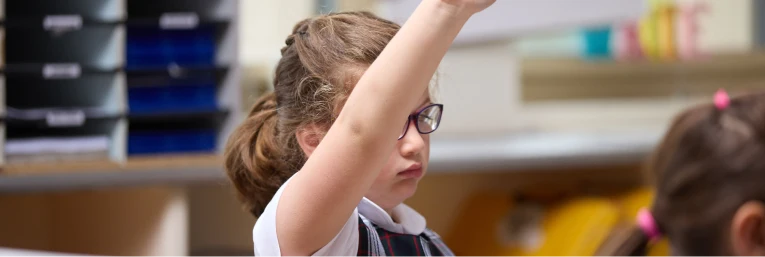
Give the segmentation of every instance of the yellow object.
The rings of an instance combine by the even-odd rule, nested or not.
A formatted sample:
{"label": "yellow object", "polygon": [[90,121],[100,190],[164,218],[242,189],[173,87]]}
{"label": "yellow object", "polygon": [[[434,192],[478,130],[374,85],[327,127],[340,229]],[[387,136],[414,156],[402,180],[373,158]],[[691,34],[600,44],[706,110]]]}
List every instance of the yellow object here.
{"label": "yellow object", "polygon": [[676,58],[677,54],[675,25],[677,13],[677,7],[673,1],[663,0],[649,0],[649,13],[639,21],[639,38],[640,46],[644,54],[648,59],[661,60],[672,60]]}
{"label": "yellow object", "polygon": [[482,192],[471,196],[465,203],[450,233],[446,234],[444,238],[445,242],[457,256],[466,255],[482,256],[499,255],[503,252],[504,248],[498,237],[497,229],[501,220],[505,217],[514,204],[507,193],[501,192]]}
{"label": "yellow object", "polygon": [[658,4],[657,11],[656,31],[657,39],[657,53],[660,59],[665,60],[672,60],[676,58],[675,35],[676,8],[674,4],[666,1],[663,1]]}
{"label": "yellow object", "polygon": [[593,255],[620,219],[619,209],[612,200],[606,198],[588,197],[576,198],[541,207],[542,214],[539,218],[539,222],[533,230],[538,230],[538,233],[531,233],[532,236],[538,235],[539,244],[534,246],[511,244],[503,235],[509,214],[522,208],[520,204],[510,202],[510,197],[505,194],[484,193],[476,195],[468,201],[466,206],[446,241],[456,255],[501,255],[532,256],[567,255],[584,256]]}
{"label": "yellow object", "polygon": [[645,56],[649,59],[655,59],[659,56],[658,53],[658,37],[657,32],[658,2],[656,1],[649,1],[650,5],[650,9],[647,16],[640,19],[639,24],[639,40],[641,49]]}
{"label": "yellow object", "polygon": [[654,197],[654,192],[651,188],[647,187],[642,187],[635,190],[629,192],[625,194],[618,198],[621,206],[622,218],[626,221],[634,222],[636,218],[638,211],[642,208],[650,208]]}
{"label": "yellow object", "polygon": [[599,246],[607,237],[611,229],[615,226],[618,221],[619,216],[618,209],[609,200],[601,198],[577,198],[553,207],[548,210],[544,219],[544,232],[545,240],[543,246],[537,251],[533,251],[525,252],[529,255],[561,255],[578,256],[593,255]]}
{"label": "yellow object", "polygon": [[654,59],[657,55],[657,51],[654,26],[655,21],[651,17],[647,17],[641,19],[639,23],[639,40],[641,49],[645,57],[649,59]]}

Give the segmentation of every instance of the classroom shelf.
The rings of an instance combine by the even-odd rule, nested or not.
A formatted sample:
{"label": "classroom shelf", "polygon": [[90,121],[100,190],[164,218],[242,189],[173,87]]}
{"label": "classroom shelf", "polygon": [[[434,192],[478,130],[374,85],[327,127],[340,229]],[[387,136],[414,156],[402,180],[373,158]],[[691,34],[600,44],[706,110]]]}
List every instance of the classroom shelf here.
{"label": "classroom shelf", "polygon": [[429,170],[436,172],[495,172],[524,171],[553,168],[585,166],[633,164],[642,162],[647,155],[653,148],[663,134],[662,130],[648,129],[640,129],[627,131],[612,131],[568,132],[564,131],[546,132],[542,131],[534,132],[520,132],[497,136],[480,136],[456,138],[443,138],[436,136],[432,137],[431,144]]}
{"label": "classroom shelf", "polygon": [[754,49],[750,51],[708,54],[693,60],[585,60],[578,58],[538,57],[522,58],[519,64],[520,70],[522,99],[526,102],[544,102],[574,100],[647,98],[679,96],[689,97],[706,96],[723,87],[729,90],[748,90],[762,88],[761,82],[765,77],[765,49]]}
{"label": "classroom shelf", "polygon": [[212,153],[221,152],[223,140],[236,122],[238,115],[228,115],[228,109],[239,109],[239,100],[235,93],[238,89],[239,71],[236,62],[237,39],[236,13],[238,3],[234,0],[186,0],[182,6],[175,0],[146,1],[142,0],[129,0],[126,5],[128,13],[126,23],[127,37],[125,70],[127,75],[127,94],[129,110],[128,156],[139,156],[159,154]]}
{"label": "classroom shelf", "polygon": [[[2,148],[0,165],[44,165],[55,164],[70,165],[65,161],[124,163],[128,155],[145,158],[170,154],[220,154],[223,140],[240,118],[240,114],[227,111],[239,108],[238,25],[238,0],[78,0],[68,1],[31,0],[3,2],[3,38],[2,93],[9,102],[0,104],[4,131],[2,139],[11,143]],[[102,149],[98,155],[90,153],[71,159],[72,152],[88,151],[84,145],[92,145],[93,149]],[[80,145],[83,149],[65,146],[69,145]],[[34,157],[36,151],[40,151],[41,158]]]}
{"label": "classroom shelf", "polygon": [[[519,133],[514,135],[476,138],[436,138],[432,141],[429,168],[430,174],[472,172],[476,173],[519,172],[565,167],[566,168],[611,165],[628,165],[641,163],[656,144],[662,133],[658,131],[644,130],[645,131],[598,133]],[[147,157],[130,157],[125,165],[109,162],[96,162],[61,165],[51,164],[25,165],[8,165],[0,174],[0,192],[30,192],[87,189],[120,186],[143,186],[159,184],[175,185],[193,183],[227,183],[223,168],[222,157],[214,154],[203,155],[171,155]]]}
{"label": "classroom shelf", "polygon": [[222,169],[222,161],[219,155],[171,155],[147,157],[132,157],[123,164],[106,161],[97,161],[60,164],[49,164],[7,165],[0,173],[0,192],[5,193],[44,192],[136,186],[144,187],[154,185],[182,185],[190,183],[207,182],[225,182],[225,176]]}

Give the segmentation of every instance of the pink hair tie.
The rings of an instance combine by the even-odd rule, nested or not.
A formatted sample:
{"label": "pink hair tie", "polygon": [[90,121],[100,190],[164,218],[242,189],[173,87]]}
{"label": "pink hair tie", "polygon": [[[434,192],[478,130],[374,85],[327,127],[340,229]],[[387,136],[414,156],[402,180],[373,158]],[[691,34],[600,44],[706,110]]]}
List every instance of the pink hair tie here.
{"label": "pink hair tie", "polygon": [[641,209],[637,215],[637,223],[638,225],[648,238],[651,242],[652,241],[656,240],[661,237],[661,233],[650,211],[646,209]]}
{"label": "pink hair tie", "polygon": [[725,109],[729,106],[730,102],[730,101],[729,97],[727,93],[724,89],[720,89],[715,93],[714,98],[714,103],[717,109],[721,110]]}

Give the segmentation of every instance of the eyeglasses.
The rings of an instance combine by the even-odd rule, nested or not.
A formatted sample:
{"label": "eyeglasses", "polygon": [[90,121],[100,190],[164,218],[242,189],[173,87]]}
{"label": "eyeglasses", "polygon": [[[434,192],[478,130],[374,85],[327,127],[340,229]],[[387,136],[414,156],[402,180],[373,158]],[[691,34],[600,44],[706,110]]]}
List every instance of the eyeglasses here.
{"label": "eyeglasses", "polygon": [[398,139],[399,140],[403,138],[406,134],[409,127],[410,122],[413,121],[415,122],[415,126],[417,130],[420,134],[428,134],[434,132],[438,127],[440,123],[441,118],[443,109],[443,104],[434,104],[424,107],[414,114],[409,115],[409,116],[401,134]]}

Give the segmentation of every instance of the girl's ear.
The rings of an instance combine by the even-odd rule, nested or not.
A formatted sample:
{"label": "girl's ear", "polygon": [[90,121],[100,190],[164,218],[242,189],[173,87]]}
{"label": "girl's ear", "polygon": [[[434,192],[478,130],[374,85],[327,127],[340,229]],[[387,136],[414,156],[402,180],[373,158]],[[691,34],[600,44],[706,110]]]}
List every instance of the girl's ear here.
{"label": "girl's ear", "polygon": [[323,137],[324,131],[318,126],[314,125],[310,125],[305,127],[298,130],[296,134],[297,141],[305,155],[309,157],[318,145]]}
{"label": "girl's ear", "polygon": [[730,232],[731,248],[733,255],[746,256],[765,256],[765,206],[762,202],[756,201],[750,201],[741,206],[736,212],[731,223]]}

